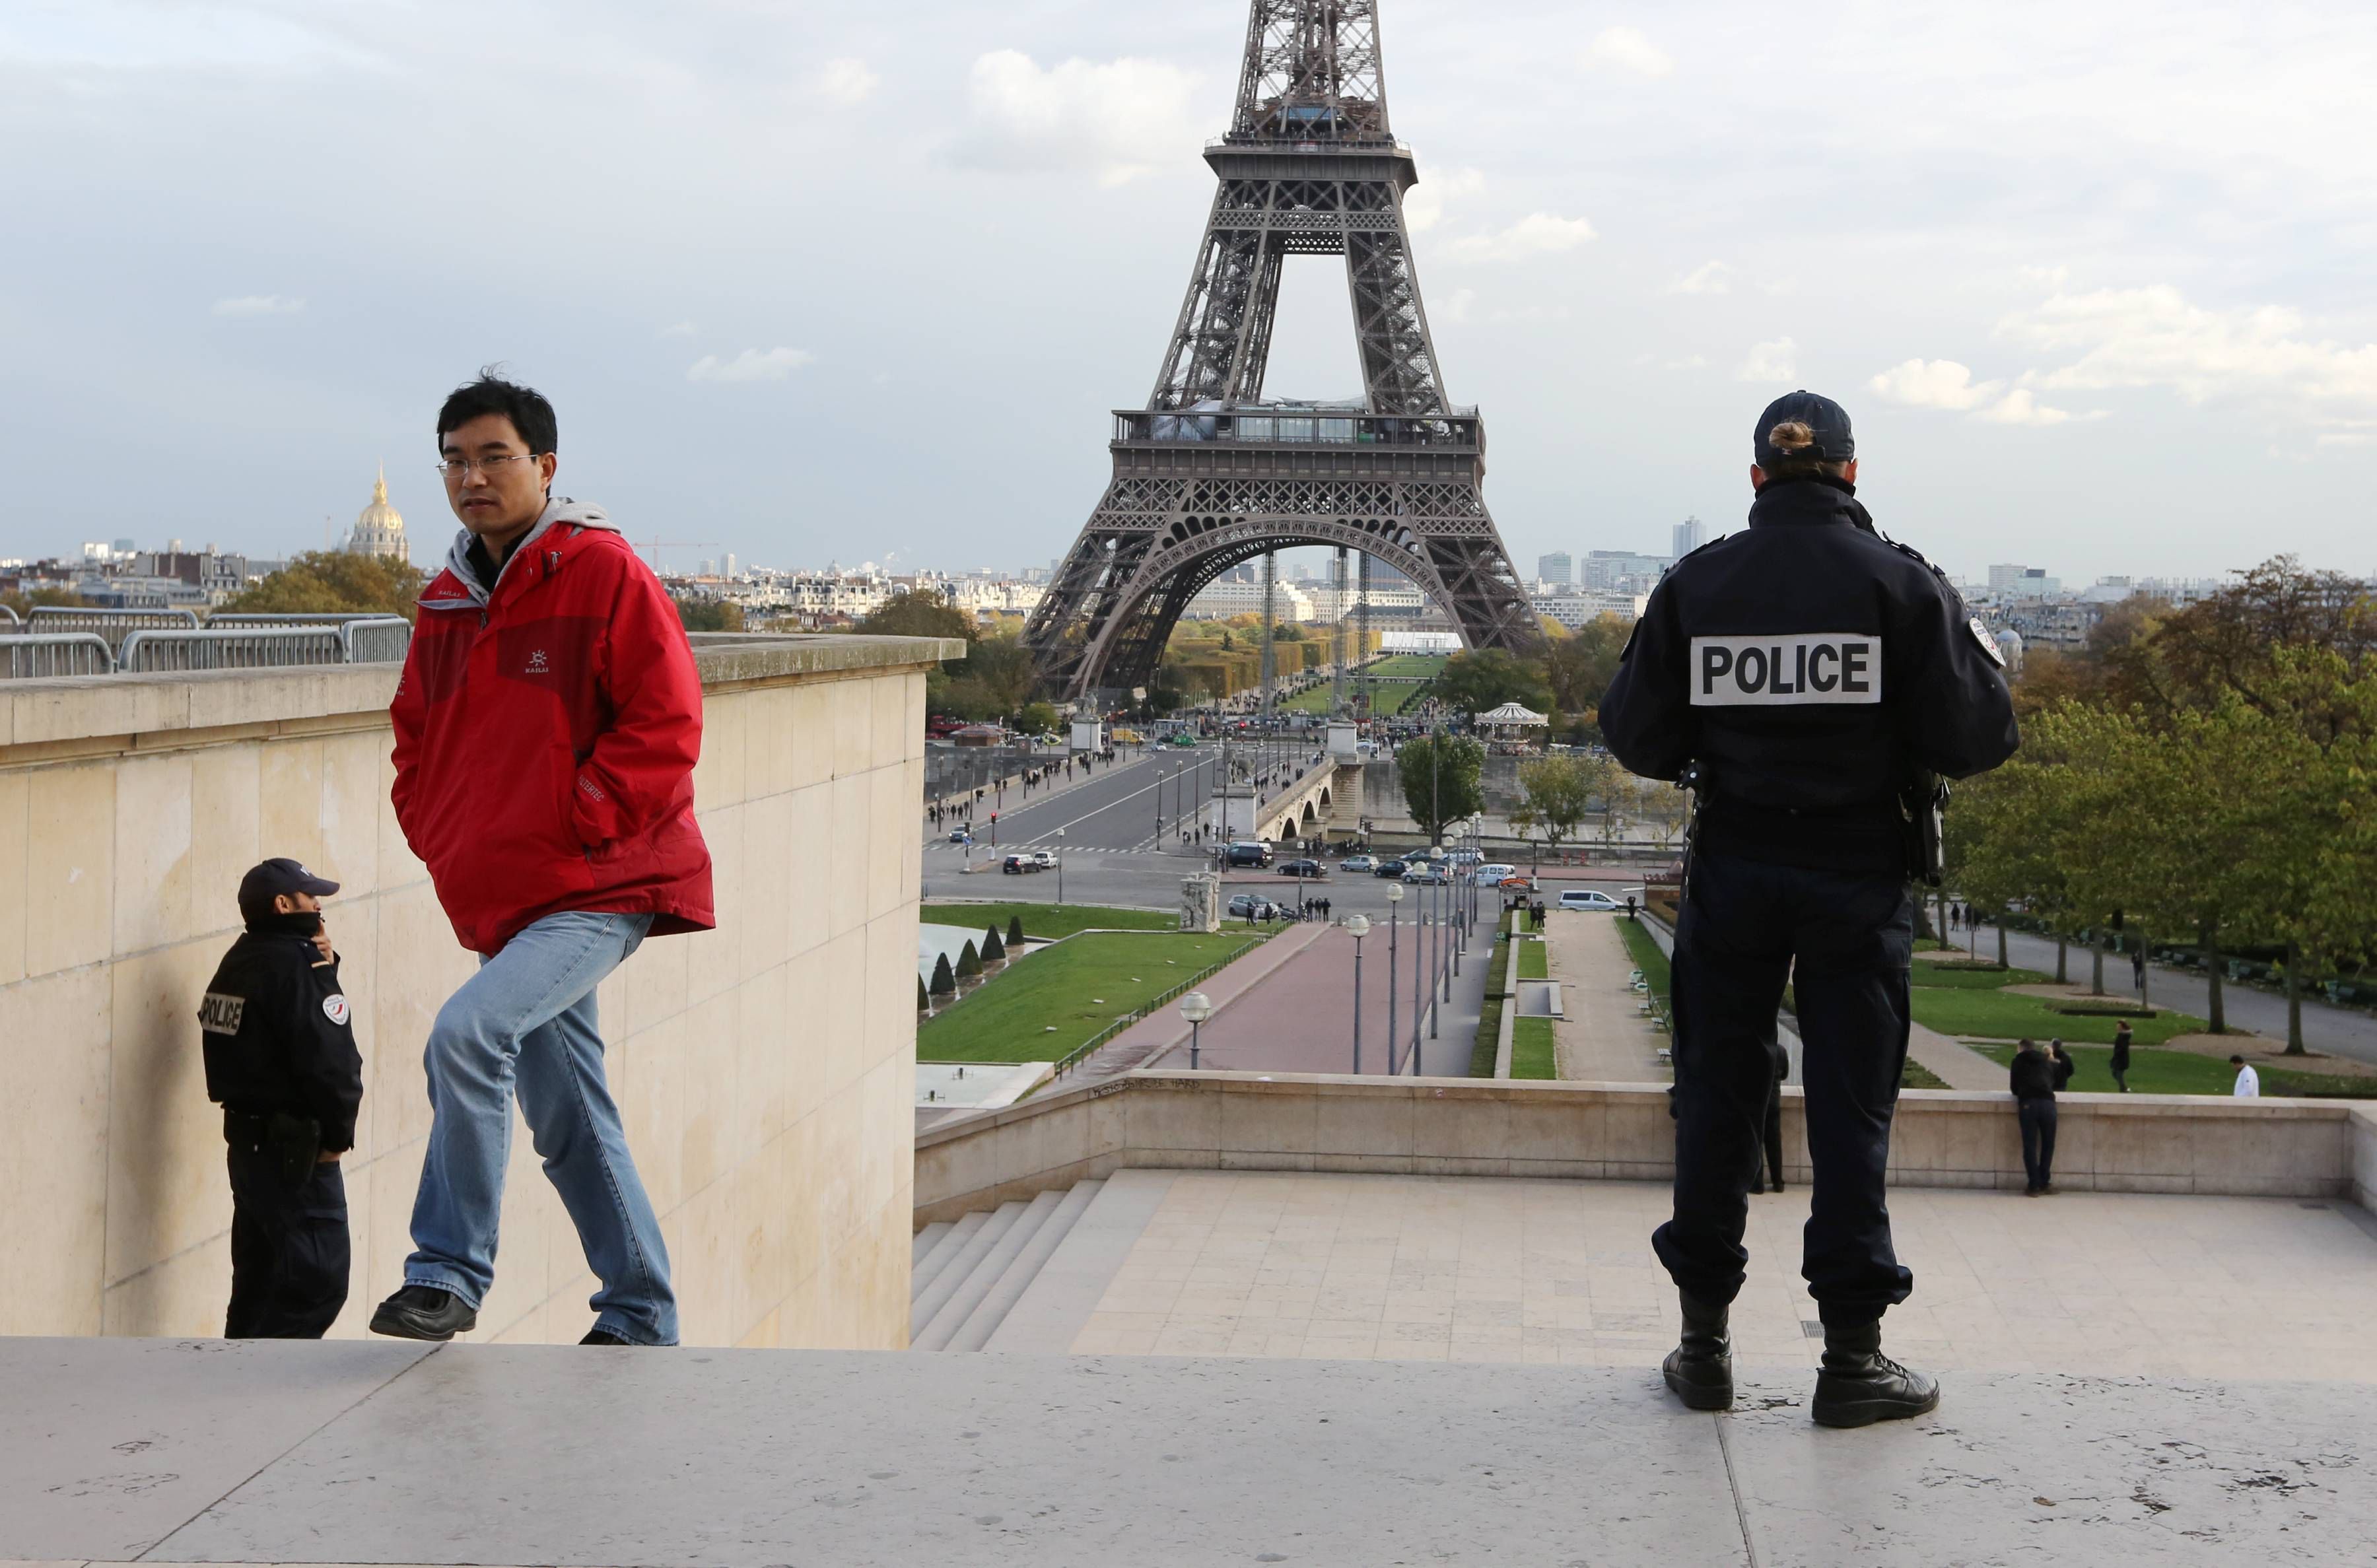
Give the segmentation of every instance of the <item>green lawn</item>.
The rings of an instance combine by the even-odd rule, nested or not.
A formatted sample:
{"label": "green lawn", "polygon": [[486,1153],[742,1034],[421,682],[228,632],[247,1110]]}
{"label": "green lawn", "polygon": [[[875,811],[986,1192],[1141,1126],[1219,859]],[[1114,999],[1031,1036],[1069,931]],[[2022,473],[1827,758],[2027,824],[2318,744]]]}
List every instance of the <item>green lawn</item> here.
{"label": "green lawn", "polygon": [[1931,963],[1917,963],[1912,967],[1912,981],[1916,987],[1979,990],[1995,989],[2008,985],[2047,983],[2051,977],[2042,973],[2020,969],[1952,968]]}
{"label": "green lawn", "polygon": [[1368,666],[1367,672],[1374,676],[1432,679],[1443,671],[1449,656],[1439,654],[1401,654],[1388,656]]}
{"label": "green lawn", "polygon": [[1519,978],[1530,980],[1548,979],[1547,948],[1542,940],[1520,942]]}
{"label": "green lawn", "polygon": [[1552,1020],[1530,1017],[1514,1020],[1511,1076],[1513,1080],[1551,1080],[1557,1077]]}
{"label": "green lawn", "polygon": [[[2183,1051],[2134,1049],[2128,1079],[2132,1093],[2226,1095],[2233,1091],[2235,1071],[2225,1060]],[[2377,1097],[2377,1080],[2300,1072],[2255,1060],[2264,1094],[2282,1097],[2305,1095]],[[2110,1047],[2080,1046],[2070,1049],[2077,1068],[2068,1088],[2075,1092],[2112,1093],[2116,1088],[2109,1072]],[[1974,1048],[2001,1065],[2009,1065],[2017,1048],[2012,1046],[1981,1046]]]}
{"label": "green lawn", "polygon": [[1642,970],[1651,992],[1665,996],[1671,988],[1669,962],[1642,921],[1616,918],[1616,924],[1635,967]]}
{"label": "green lawn", "polygon": [[[2056,1011],[2047,999],[1996,990],[1923,985],[1912,987],[1912,1012],[1917,1023],[1949,1035],[2015,1040],[2025,1036],[2109,1045],[2115,1036],[2117,1017],[2111,1013],[2091,1016]],[[2133,1021],[2134,1043],[2140,1046],[2157,1046],[2178,1035],[2207,1032],[2208,1024],[2201,1019],[2172,1011]]]}
{"label": "green lawn", "polygon": [[918,1024],[917,1059],[928,1061],[1019,1061],[1059,1059],[1122,1016],[1143,1010],[1154,998],[1250,948],[1262,940],[1238,929],[1214,934],[1103,933],[1082,936],[1013,964],[966,998]]}
{"label": "green lawn", "polygon": [[1902,1087],[1923,1089],[1945,1089],[1950,1085],[1910,1057],[1905,1061],[1902,1078]]}
{"label": "green lawn", "polygon": [[1179,916],[1170,912],[1088,905],[1017,903],[925,903],[921,916],[923,923],[980,928],[996,922],[1004,940],[1011,917],[1020,916],[1027,938],[1051,940],[1089,928],[1177,931]]}

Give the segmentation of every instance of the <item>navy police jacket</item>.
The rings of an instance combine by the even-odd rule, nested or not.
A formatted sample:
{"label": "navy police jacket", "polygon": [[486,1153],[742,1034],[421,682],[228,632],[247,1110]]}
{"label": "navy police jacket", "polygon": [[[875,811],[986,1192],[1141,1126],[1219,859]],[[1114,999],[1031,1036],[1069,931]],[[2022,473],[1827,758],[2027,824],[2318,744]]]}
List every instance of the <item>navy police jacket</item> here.
{"label": "navy police jacket", "polygon": [[2002,764],[2020,744],[1998,646],[1943,577],[1913,551],[1880,538],[1848,485],[1824,479],[1770,482],[1752,503],[1747,531],[1725,536],[1678,562],[1652,595],[1600,708],[1600,727],[1614,755],[1635,774],[1673,781],[1696,761],[1705,774],[1707,838],[1766,858],[1819,866],[1837,863],[1843,847],[1897,856],[1900,794],[1917,769],[1961,779]]}
{"label": "navy police jacket", "polygon": [[361,1059],[353,1036],[351,1005],[341,990],[336,960],[324,961],[307,934],[308,917],[294,915],[251,925],[224,957],[202,998],[198,1014],[209,1099],[253,1116],[281,1112],[318,1122],[322,1150],[339,1154],[352,1148],[363,1091]]}

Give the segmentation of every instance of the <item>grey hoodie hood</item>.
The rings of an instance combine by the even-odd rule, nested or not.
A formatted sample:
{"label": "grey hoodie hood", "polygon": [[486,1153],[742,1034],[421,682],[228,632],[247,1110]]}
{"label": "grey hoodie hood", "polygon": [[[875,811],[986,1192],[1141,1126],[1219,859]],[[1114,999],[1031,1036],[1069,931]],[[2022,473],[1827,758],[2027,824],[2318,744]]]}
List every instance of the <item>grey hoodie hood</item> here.
{"label": "grey hoodie hood", "polygon": [[[537,540],[557,523],[616,533],[622,532],[599,505],[554,497],[508,557],[503,569],[508,569],[509,562],[527,555]],[[463,586],[472,600],[484,607],[496,583],[482,583],[469,557],[475,536],[466,529],[459,531],[449,548],[445,566]]]}

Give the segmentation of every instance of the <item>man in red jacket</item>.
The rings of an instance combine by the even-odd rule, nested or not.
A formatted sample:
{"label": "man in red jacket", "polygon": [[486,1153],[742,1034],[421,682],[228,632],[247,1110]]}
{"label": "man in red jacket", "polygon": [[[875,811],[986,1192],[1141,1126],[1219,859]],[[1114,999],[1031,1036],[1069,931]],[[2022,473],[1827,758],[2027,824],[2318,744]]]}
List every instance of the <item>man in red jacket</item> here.
{"label": "man in red jacket", "polygon": [[463,945],[481,955],[481,970],[439,1011],[424,1055],[434,1119],[415,1207],[403,1287],[376,1309],[370,1328],[385,1335],[441,1341],[472,1328],[493,1275],[514,1095],[601,1284],[586,1344],[674,1345],[678,1329],[664,1244],[605,1081],[595,987],[649,936],[707,929],[714,924],[710,858],[694,817],[691,772],[699,750],[702,698],[691,650],[669,598],[600,509],[552,497],[557,431],[552,406],[536,391],[486,377],[452,393],[437,417],[442,472],[462,531],[426,592],[394,705],[394,812]]}

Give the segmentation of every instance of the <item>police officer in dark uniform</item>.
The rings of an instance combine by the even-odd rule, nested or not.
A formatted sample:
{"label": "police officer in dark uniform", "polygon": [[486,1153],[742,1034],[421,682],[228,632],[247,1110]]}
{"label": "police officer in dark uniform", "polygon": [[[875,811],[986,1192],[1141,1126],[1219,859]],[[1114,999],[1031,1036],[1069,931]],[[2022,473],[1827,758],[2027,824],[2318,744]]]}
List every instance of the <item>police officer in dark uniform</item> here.
{"label": "police officer in dark uniform", "polygon": [[362,1095],[362,1065],[319,899],[337,892],[339,884],[315,876],[294,859],[266,860],[245,876],[238,897],[246,930],[226,955],[207,988],[198,1012],[209,1099],[222,1105],[234,1210],[232,1233],[233,1285],[224,1334],[229,1338],[319,1338],[336,1319],[347,1297],[351,1264],[347,1209],[338,1156],[352,1147]]}
{"label": "police officer in dark uniform", "polygon": [[1852,1427],[1934,1408],[1938,1383],[1880,1354],[1880,1318],[1912,1289],[1892,1245],[1883,1189],[1890,1130],[1908,1039],[1913,908],[1907,886],[1937,836],[1932,775],[1961,779],[2001,764],[2019,741],[1998,646],[1935,568],[1879,534],[1855,494],[1856,453],[1847,413],[1830,400],[1801,390],[1772,403],[1757,424],[1749,526],[1679,560],[1653,593],[1600,710],[1600,727],[1619,761],[1641,776],[1689,782],[1696,795],[1672,974],[1678,1137],[1673,1216],[1653,1239],[1682,1298],[1683,1341],[1663,1368],[1666,1382],[1691,1408],[1726,1408],[1733,1398],[1727,1311],[1744,1279],[1746,1195],[1760,1164],[1762,1111],[1773,1083],[1767,1041],[1786,979],[1796,987],[1813,1190],[1802,1268],[1825,1328],[1825,1351],[1810,1414],[1820,1424]]}

